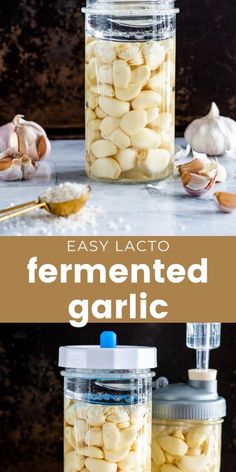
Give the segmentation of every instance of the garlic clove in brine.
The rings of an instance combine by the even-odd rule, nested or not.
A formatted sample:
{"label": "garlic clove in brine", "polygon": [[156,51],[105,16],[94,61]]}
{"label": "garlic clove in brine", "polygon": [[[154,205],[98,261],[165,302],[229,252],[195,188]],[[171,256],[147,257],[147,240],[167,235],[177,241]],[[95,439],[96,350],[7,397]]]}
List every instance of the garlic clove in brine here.
{"label": "garlic clove in brine", "polygon": [[227,117],[221,116],[217,106],[213,101],[209,113],[205,116],[199,119],[194,120],[187,128],[185,132],[185,139],[187,143],[191,145],[194,150],[200,153],[205,153],[211,156],[219,156],[236,147],[236,123],[234,120]]}
{"label": "garlic clove in brine", "polygon": [[217,192],[214,194],[215,200],[216,202],[218,207],[222,212],[229,213],[236,209],[236,194],[231,193],[227,192]]}

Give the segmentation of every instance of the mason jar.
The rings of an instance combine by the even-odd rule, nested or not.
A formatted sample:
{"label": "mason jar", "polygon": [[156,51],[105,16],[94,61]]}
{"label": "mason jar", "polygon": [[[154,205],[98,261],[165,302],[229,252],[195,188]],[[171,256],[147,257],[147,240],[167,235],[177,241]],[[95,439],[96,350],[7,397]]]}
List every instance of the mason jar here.
{"label": "mason jar", "polygon": [[152,368],[156,367],[156,349],[152,348],[129,346],[118,346],[110,342],[111,338],[110,333],[103,333],[100,346],[65,346],[60,348],[59,365],[65,369],[61,372],[64,377],[64,472],[76,472],[82,470],[92,472],[115,472],[119,470],[137,470],[151,472],[151,438],[152,404]]}
{"label": "mason jar", "polygon": [[174,0],[135,1],[118,1],[87,0],[87,6],[81,10],[86,13],[85,90],[86,158],[86,170],[89,177],[96,180],[133,183],[159,180],[167,177],[173,172],[175,125],[175,45],[176,17],[177,10],[174,6]]}
{"label": "mason jar", "polygon": [[220,472],[221,455],[222,418],[217,419],[211,419],[202,421],[180,420],[153,420],[152,447],[152,472],[159,472],[160,470],[164,472],[165,468],[161,469],[164,464],[175,466],[176,471],[181,470],[188,472],[197,472],[201,471],[210,472]]}
{"label": "mason jar", "polygon": [[172,384],[156,388],[153,394],[153,416],[152,439],[152,472],[220,472],[222,424],[226,413],[226,400],[217,394],[217,381],[213,379],[209,380],[209,375],[214,378],[216,371],[212,370],[204,371],[193,369],[188,372],[190,377],[187,384]]}

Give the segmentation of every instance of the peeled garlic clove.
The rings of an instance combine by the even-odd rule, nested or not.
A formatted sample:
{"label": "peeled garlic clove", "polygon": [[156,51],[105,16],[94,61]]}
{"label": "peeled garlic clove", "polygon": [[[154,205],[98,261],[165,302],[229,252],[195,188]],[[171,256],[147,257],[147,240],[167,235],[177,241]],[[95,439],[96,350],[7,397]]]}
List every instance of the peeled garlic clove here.
{"label": "peeled garlic clove", "polygon": [[153,439],[152,442],[152,458],[156,466],[160,466],[166,462],[165,454],[164,453],[156,440]]}
{"label": "peeled garlic clove", "polygon": [[120,122],[121,121],[117,118],[109,116],[106,116],[102,121],[101,123],[100,130],[103,136],[106,137],[107,137],[112,134],[112,132],[119,128]]}
{"label": "peeled garlic clove", "polygon": [[120,88],[116,87],[115,92],[116,96],[119,100],[128,101],[135,99],[140,94],[142,86],[139,84],[134,83],[136,84],[131,84],[129,85],[125,88]]}
{"label": "peeled garlic clove", "polygon": [[129,451],[129,446],[125,445],[121,445],[123,446],[119,446],[113,449],[104,449],[105,459],[110,462],[118,462],[122,460],[128,455]]}
{"label": "peeled garlic clove", "polygon": [[103,437],[102,428],[100,427],[94,427],[87,430],[85,437],[85,441],[88,446],[95,446],[102,447],[103,445]]}
{"label": "peeled garlic clove", "polygon": [[118,464],[119,469],[120,469],[124,472],[128,472],[134,469],[135,469],[135,465],[137,467],[142,465],[142,455],[141,455],[136,451],[130,451],[123,460],[121,460]]}
{"label": "peeled garlic clove", "polygon": [[120,126],[124,132],[130,136],[131,136],[137,133],[143,129],[146,125],[147,121],[147,115],[145,111],[143,110],[132,110],[123,116],[120,122]]}
{"label": "peeled garlic clove", "polygon": [[130,106],[129,102],[121,101],[115,98],[112,98],[104,96],[100,96],[98,100],[99,105],[102,110],[108,115],[112,116],[113,117],[120,117],[122,116],[129,111]]}
{"label": "peeled garlic clove", "polygon": [[97,56],[103,63],[107,64],[111,64],[115,61],[116,57],[116,52],[114,43],[113,43],[109,41],[100,41],[96,44],[95,49],[95,51]]}
{"label": "peeled garlic clove", "polygon": [[159,147],[161,143],[161,135],[156,132],[155,131],[148,128],[145,128],[138,133],[132,136],[131,135],[131,140],[132,146],[141,149],[148,149],[152,148]]}
{"label": "peeled garlic clove", "polygon": [[112,85],[113,83],[113,70],[112,65],[108,64],[110,65],[104,65],[99,67],[98,72],[98,82],[102,83],[106,83]]}
{"label": "peeled garlic clove", "polygon": [[137,433],[136,429],[132,426],[131,426],[120,431],[120,444],[126,445],[130,447],[135,441],[137,437]]}
{"label": "peeled garlic clove", "polygon": [[105,423],[103,426],[102,433],[103,431],[103,440],[105,448],[105,449],[109,450],[110,449],[115,449],[118,447],[120,440],[120,432],[115,423]]}
{"label": "peeled garlic clove", "polygon": [[124,88],[128,87],[129,84],[131,79],[131,71],[130,67],[125,60],[115,60],[113,64],[113,78],[114,84],[116,88]]}
{"label": "peeled garlic clove", "polygon": [[121,169],[118,163],[115,159],[109,158],[99,158],[101,159],[96,159],[91,166],[91,172],[94,177],[103,179],[114,180],[118,179],[120,175],[121,171]]}
{"label": "peeled garlic clove", "polygon": [[69,426],[67,428],[66,426],[64,430],[65,438],[65,439],[73,449],[76,447],[76,443],[75,439],[74,428]]}
{"label": "peeled garlic clove", "polygon": [[129,149],[120,150],[115,156],[116,159],[119,164],[120,167],[122,172],[123,172],[127,171],[131,169],[136,165],[137,159],[137,153],[136,149],[132,148],[127,148]]}
{"label": "peeled garlic clove", "polygon": [[66,453],[64,460],[64,472],[79,472],[83,469],[85,461],[85,458],[73,451]]}
{"label": "peeled garlic clove", "polygon": [[143,52],[146,64],[147,64],[151,71],[154,70],[158,69],[165,59],[165,51],[164,47],[156,42],[148,42],[150,43],[145,43],[143,47]]}
{"label": "peeled garlic clove", "polygon": [[93,446],[84,446],[82,447],[77,447],[76,452],[77,450],[77,453],[83,456],[88,457],[100,459],[103,459],[104,455],[103,451],[99,447]]}
{"label": "peeled garlic clove", "polygon": [[124,149],[130,146],[131,143],[130,140],[129,136],[123,132],[120,128],[118,128],[110,135],[108,139],[120,149]]}
{"label": "peeled garlic clove", "polygon": [[97,41],[93,41],[89,43],[88,43],[85,48],[85,56],[86,62],[88,62],[96,55],[95,50],[96,47],[98,43]]}
{"label": "peeled garlic clove", "polygon": [[178,170],[180,175],[182,175],[185,173],[183,172],[192,173],[198,173],[205,168],[205,164],[202,160],[198,159],[194,159],[186,163],[178,165]]}
{"label": "peeled garlic clove", "polygon": [[92,110],[88,108],[86,111],[86,122],[88,122],[92,120],[95,120],[97,116],[95,112],[95,111]]}
{"label": "peeled garlic clove", "polygon": [[215,156],[223,154],[231,149],[235,148],[236,142],[236,122],[229,118],[220,115],[219,110],[214,101],[208,114],[202,118],[193,121],[187,128],[185,132],[185,138],[195,151],[209,155]]}
{"label": "peeled garlic clove", "polygon": [[210,472],[210,470],[207,465],[208,459],[206,456],[196,456],[198,457],[184,455],[178,463],[178,467],[184,472]]}
{"label": "peeled garlic clove", "polygon": [[85,465],[89,472],[117,472],[117,464],[105,461],[106,460],[102,460],[91,458],[89,458],[85,460]]}
{"label": "peeled garlic clove", "polygon": [[139,168],[147,175],[154,175],[162,173],[168,166],[170,162],[170,152],[165,149],[149,149],[141,158],[139,161]]}
{"label": "peeled garlic clove", "polygon": [[93,142],[91,146],[91,148],[92,152],[96,158],[102,158],[116,154],[117,150],[117,147],[111,142],[107,140],[103,139]]}
{"label": "peeled garlic clove", "polygon": [[99,131],[101,124],[101,120],[99,119],[93,119],[91,120],[90,120],[88,124],[88,128],[94,131]]}
{"label": "peeled garlic clove", "polygon": [[98,405],[94,405],[94,406],[89,408],[87,412],[87,420],[89,425],[92,426],[102,426],[105,422],[105,418],[102,406]]}
{"label": "peeled garlic clove", "polygon": [[98,84],[100,85],[95,85],[90,88],[90,89],[92,93],[106,96],[110,97],[114,97],[115,94],[114,89],[111,85],[105,84]]}
{"label": "peeled garlic clove", "polygon": [[120,408],[120,409],[115,411],[110,414],[107,415],[107,420],[116,424],[119,425],[130,421],[129,415],[128,414],[126,410]]}
{"label": "peeled garlic clove", "polygon": [[159,107],[161,104],[162,100],[162,96],[159,94],[155,92],[151,91],[145,91],[147,90],[140,92],[139,96],[132,101],[132,105],[133,109],[146,109],[154,107]]}
{"label": "peeled garlic clove", "polygon": [[171,436],[166,436],[162,437],[158,437],[158,443],[162,450],[166,451],[169,454],[173,456],[183,456],[187,453],[188,447],[186,443],[182,440]]}
{"label": "peeled garlic clove", "polygon": [[138,45],[137,44],[123,43],[118,46],[117,51],[117,56],[127,62],[132,66],[138,66],[143,64],[144,60],[143,55]]}
{"label": "peeled garlic clove", "polygon": [[88,90],[86,94],[86,103],[87,107],[91,109],[91,110],[95,110],[97,108],[98,104],[98,99],[97,94],[95,94],[90,90]]}
{"label": "peeled garlic clove", "polygon": [[95,110],[95,112],[96,116],[100,119],[104,119],[106,116],[105,112],[98,106]]}
{"label": "peeled garlic clove", "polygon": [[156,120],[159,115],[159,109],[157,107],[153,107],[146,110],[147,121],[147,124],[151,125],[149,126],[151,127],[153,121]]}
{"label": "peeled garlic clove", "polygon": [[187,193],[188,193],[192,196],[200,196],[202,195],[211,189],[215,183],[215,177],[211,178],[197,174],[192,173],[184,172],[181,177],[182,183]]}
{"label": "peeled garlic clove", "polygon": [[201,447],[203,443],[207,440],[210,434],[210,429],[205,427],[206,428],[197,427],[199,428],[194,428],[189,431],[186,435],[186,441],[188,444],[190,448],[197,448]]}
{"label": "peeled garlic clove", "polygon": [[64,416],[66,423],[68,423],[70,425],[74,425],[76,418],[76,411],[75,406],[76,405],[72,404],[64,411]]}
{"label": "peeled garlic clove", "polygon": [[162,130],[169,130],[171,126],[172,122],[172,114],[168,112],[162,112],[164,113],[160,113],[158,117],[154,120],[152,122],[152,127],[159,128]]}
{"label": "peeled garlic clove", "polygon": [[165,464],[161,466],[160,471],[161,472],[179,472],[180,469],[177,467],[171,464]]}
{"label": "peeled garlic clove", "polygon": [[75,427],[74,425],[75,431],[76,443],[79,444],[85,442],[86,438],[86,435],[88,431],[88,424],[86,420],[84,419],[79,419],[75,421]]}
{"label": "peeled garlic clove", "polygon": [[216,192],[214,195],[216,202],[218,207],[222,212],[229,213],[236,209],[236,194],[225,192]]}
{"label": "peeled garlic clove", "polygon": [[144,65],[137,67],[131,71],[131,83],[139,83],[144,84],[149,80],[151,73],[151,72],[148,66],[147,65]]}

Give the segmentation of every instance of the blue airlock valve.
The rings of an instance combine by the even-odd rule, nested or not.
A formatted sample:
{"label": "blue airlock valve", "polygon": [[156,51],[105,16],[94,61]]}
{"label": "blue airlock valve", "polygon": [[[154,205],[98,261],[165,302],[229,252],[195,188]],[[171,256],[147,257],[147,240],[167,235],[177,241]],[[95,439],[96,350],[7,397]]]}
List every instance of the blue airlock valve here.
{"label": "blue airlock valve", "polygon": [[111,331],[105,331],[101,333],[100,338],[100,348],[116,348],[117,346],[117,336],[115,332]]}

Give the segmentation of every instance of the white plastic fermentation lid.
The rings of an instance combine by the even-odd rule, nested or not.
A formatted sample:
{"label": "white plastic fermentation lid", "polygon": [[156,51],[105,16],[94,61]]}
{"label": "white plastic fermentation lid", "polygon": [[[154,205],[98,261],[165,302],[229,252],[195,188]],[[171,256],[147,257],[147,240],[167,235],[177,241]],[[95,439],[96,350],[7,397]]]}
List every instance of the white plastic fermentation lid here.
{"label": "white plastic fermentation lid", "polygon": [[124,346],[116,344],[116,334],[112,332],[103,332],[101,335],[101,341],[100,345],[62,346],[59,350],[59,366],[64,368],[83,369],[113,370],[148,369],[155,368],[157,365],[157,350],[155,347],[133,346]]}

